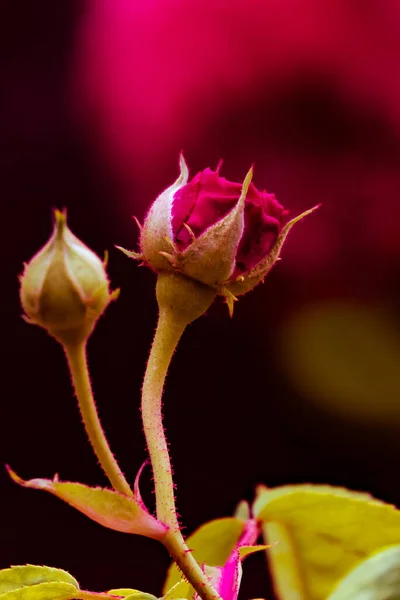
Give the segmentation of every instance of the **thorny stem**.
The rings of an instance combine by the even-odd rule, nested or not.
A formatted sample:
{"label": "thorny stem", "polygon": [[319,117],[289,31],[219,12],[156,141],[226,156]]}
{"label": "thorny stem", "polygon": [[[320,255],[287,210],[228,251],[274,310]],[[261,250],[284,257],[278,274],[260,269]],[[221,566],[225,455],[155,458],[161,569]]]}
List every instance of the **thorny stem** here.
{"label": "thorny stem", "polygon": [[204,600],[221,600],[220,596],[211,584],[192,554],[179,530],[175,532],[171,530],[162,540],[168,551],[180,570],[191,585],[196,591],[199,596]]}
{"label": "thorny stem", "polygon": [[[170,283],[172,288],[178,279],[169,278],[166,287],[161,295],[160,289],[164,284],[161,275],[158,283],[159,319],[145,374],[142,392],[142,413],[143,425],[153,470],[155,489],[157,518],[169,526],[170,530],[162,541],[168,550],[180,569],[203,600],[220,600],[219,596],[210,583],[188,548],[181,533],[176,511],[172,470],[162,419],[162,396],[165,379],[171,359],[178,343],[188,323],[196,317],[187,318],[187,314],[174,310],[174,303],[159,301],[162,294],[165,300],[165,291]],[[211,293],[207,306],[202,312],[208,308],[212,298]]]}
{"label": "thorny stem", "polygon": [[99,460],[100,464],[115,490],[128,496],[134,496],[132,491],[111,451],[100,421],[97,411],[91,385],[87,361],[86,348],[86,341],[73,344],[63,344],[70,371],[72,380],[83,422],[92,447]]}
{"label": "thorny stem", "polygon": [[142,413],[143,425],[154,476],[157,518],[174,530],[179,531],[179,525],[176,513],[172,469],[162,419],[162,396],[165,379],[172,356],[186,325],[175,321],[169,312],[161,309],[158,323],[145,374],[142,391]]}

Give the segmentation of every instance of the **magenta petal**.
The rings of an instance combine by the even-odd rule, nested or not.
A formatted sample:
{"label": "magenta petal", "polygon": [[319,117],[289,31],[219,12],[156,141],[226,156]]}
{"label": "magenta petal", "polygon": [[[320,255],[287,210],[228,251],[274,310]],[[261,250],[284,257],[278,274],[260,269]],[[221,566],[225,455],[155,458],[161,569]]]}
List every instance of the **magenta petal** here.
{"label": "magenta petal", "polygon": [[184,226],[184,222],[190,227],[197,238],[209,227],[223,218],[233,207],[240,197],[242,184],[230,182],[208,168],[195,176],[190,182],[175,193],[172,208],[172,227],[175,241],[181,250],[185,249],[190,242],[190,234]]}
{"label": "magenta petal", "polygon": [[257,190],[254,185],[251,185],[246,199],[245,208],[245,226],[243,235],[239,245],[236,260],[236,267],[233,277],[236,277],[248,271],[261,261],[264,257],[268,255],[275,243],[281,229],[287,220],[288,211],[285,211],[275,198],[274,196]]}
{"label": "magenta petal", "polygon": [[[197,238],[211,226],[218,222],[231,211],[241,194],[242,184],[229,181],[219,176],[219,172],[208,168],[198,173],[193,179],[174,194],[172,208],[172,228],[174,240],[179,250],[184,251],[191,242],[190,229]],[[276,199],[274,195],[259,190],[251,183],[249,187],[245,202],[244,215],[244,231],[238,247],[236,258],[236,265],[233,275],[233,279],[249,271],[268,255],[275,243],[282,228],[286,223],[288,213]]]}

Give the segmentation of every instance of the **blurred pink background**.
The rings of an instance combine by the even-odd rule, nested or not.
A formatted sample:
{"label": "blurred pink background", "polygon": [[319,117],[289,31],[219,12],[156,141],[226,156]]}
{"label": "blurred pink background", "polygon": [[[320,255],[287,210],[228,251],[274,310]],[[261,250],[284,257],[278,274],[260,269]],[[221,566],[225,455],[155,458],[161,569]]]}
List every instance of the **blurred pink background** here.
{"label": "blurred pink background", "polygon": [[398,233],[400,183],[398,153],[400,126],[400,7],[396,1],[277,1],[151,1],[108,0],[89,3],[77,31],[73,83],[73,107],[96,152],[113,171],[122,186],[129,209],[142,216],[152,197],[175,176],[178,152],[182,149],[195,170],[212,165],[223,157],[229,177],[241,179],[252,161],[256,166],[256,182],[274,192],[294,213],[321,201],[325,205],[318,218],[318,227],[309,222],[296,233],[298,239],[288,249],[292,266],[327,270],[327,266],[345,251],[345,244],[357,237],[356,252],[369,258],[368,277],[380,278],[382,262],[399,258],[400,240]]}
{"label": "blurred pink background", "polygon": [[[396,327],[392,291],[395,287],[400,259],[400,5],[394,1],[303,1],[289,0],[214,2],[173,0],[141,3],[122,0],[91,1],[77,31],[76,57],[72,74],[72,107],[93,154],[106,165],[119,185],[121,222],[126,214],[134,213],[142,218],[150,201],[175,177],[178,152],[183,149],[193,173],[224,159],[223,173],[241,181],[250,163],[255,162],[255,183],[271,192],[295,214],[322,201],[322,210],[296,228],[285,248],[283,268],[293,289],[287,306],[282,301],[278,310],[299,312],[283,331],[283,344],[299,347],[293,352],[283,350],[283,362],[299,386],[321,403],[319,388],[334,386],[325,396],[329,406],[360,417],[376,418],[387,407],[389,420],[398,413],[397,400],[400,389],[399,377],[386,373],[388,360],[381,360],[384,370],[376,379],[390,379],[387,391],[378,384],[377,393],[354,399],[354,392],[337,386],[338,368],[334,357],[350,344],[347,339],[329,340],[322,324],[329,322],[360,341],[351,350],[361,361],[360,385],[370,391],[370,363],[378,365],[373,353],[395,356],[393,366],[400,357],[400,342],[387,340],[387,331]],[[297,320],[305,318],[310,326],[300,341],[296,337]],[[354,389],[354,374],[341,367],[349,387]],[[316,323],[306,303],[314,303],[321,318]],[[369,345],[356,333],[357,327],[368,330]],[[357,302],[374,310],[367,315],[357,310]],[[316,363],[325,347],[325,365]],[[308,380],[317,378],[322,368],[320,384]],[[299,304],[306,302],[304,318]],[[323,314],[321,301],[328,301]],[[342,363],[355,359],[342,356]],[[258,306],[264,301],[259,292]]]}

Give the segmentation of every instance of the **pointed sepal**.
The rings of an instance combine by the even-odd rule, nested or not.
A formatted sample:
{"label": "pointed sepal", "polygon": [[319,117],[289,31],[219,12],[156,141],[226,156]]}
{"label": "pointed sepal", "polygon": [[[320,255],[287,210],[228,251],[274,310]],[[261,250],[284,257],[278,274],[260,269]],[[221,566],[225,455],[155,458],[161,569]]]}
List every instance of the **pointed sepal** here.
{"label": "pointed sepal", "polygon": [[241,295],[249,291],[262,282],[268,273],[279,259],[280,252],[289,232],[293,226],[305,217],[309,215],[321,206],[317,205],[312,208],[302,213],[288,222],[282,229],[273,247],[267,256],[248,272],[242,275],[235,280],[225,283],[220,292],[221,295],[226,295],[226,289],[230,291],[233,295]]}
{"label": "pointed sepal", "polygon": [[120,246],[116,245],[115,244],[115,248],[122,252],[124,254],[128,257],[133,259],[136,260],[143,260],[144,258],[142,254],[137,252],[128,250]]}
{"label": "pointed sepal", "polygon": [[244,180],[240,197],[237,203],[227,215],[208,228],[198,238],[194,238],[187,248],[178,256],[178,264],[181,271],[187,276],[213,287],[219,287],[221,283],[229,278],[235,267],[235,259],[237,250],[244,228],[244,207],[247,194],[253,175],[252,167],[247,174]]}
{"label": "pointed sepal", "polygon": [[170,252],[170,248],[165,238],[173,239],[172,222],[172,207],[174,195],[177,191],[187,183],[189,172],[183,155],[181,153],[180,160],[180,174],[177,180],[158,197],[150,208],[143,225],[140,236],[140,243],[141,253],[146,257],[146,261],[154,270],[167,270],[172,268],[160,252]]}
{"label": "pointed sepal", "polygon": [[221,287],[220,296],[224,296],[226,305],[227,305],[230,318],[234,317],[233,316],[234,310],[235,301],[236,303],[239,299],[225,286]]}

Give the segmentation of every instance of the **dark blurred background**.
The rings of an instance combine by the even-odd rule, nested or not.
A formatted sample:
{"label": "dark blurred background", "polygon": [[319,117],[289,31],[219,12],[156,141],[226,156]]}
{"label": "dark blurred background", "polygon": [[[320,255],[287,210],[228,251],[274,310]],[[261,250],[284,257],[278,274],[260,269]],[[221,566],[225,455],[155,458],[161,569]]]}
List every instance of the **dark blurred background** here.
{"label": "dark blurred background", "polygon": [[[121,298],[107,310],[88,346],[98,408],[112,447],[131,481],[146,456],[139,415],[141,381],[156,320],[153,274],[117,252],[113,244],[135,249],[138,235],[132,214],[142,220],[152,200],[176,178],[179,150],[183,151],[193,174],[224,159],[222,175],[239,182],[254,161],[256,185],[271,192],[294,215],[322,201],[323,208],[295,228],[283,250],[283,259],[261,286],[240,300],[231,321],[223,304],[218,302],[184,336],[171,370],[165,396],[165,421],[176,476],[178,508],[188,533],[207,520],[232,514],[239,499],[251,499],[257,482],[272,486],[300,482],[328,483],[368,491],[379,498],[399,505],[400,427],[400,347],[398,273],[400,258],[400,9],[397,0],[229,0],[146,0],[28,1],[3,3],[1,10],[0,177],[2,192],[2,371],[1,458],[25,478],[54,476],[100,486],[107,484],[85,438],[60,347],[42,331],[21,321],[17,277],[26,261],[45,243],[51,233],[51,208],[67,206],[71,230],[99,254],[110,250],[109,272],[114,287],[122,288]],[[156,542],[103,529],[50,495],[19,488],[2,473],[0,567],[29,562],[66,568],[86,587],[98,591],[127,585],[159,594],[169,557]],[[271,596],[261,555],[245,564],[242,598]],[[148,504],[153,505],[150,469],[141,484]]]}

